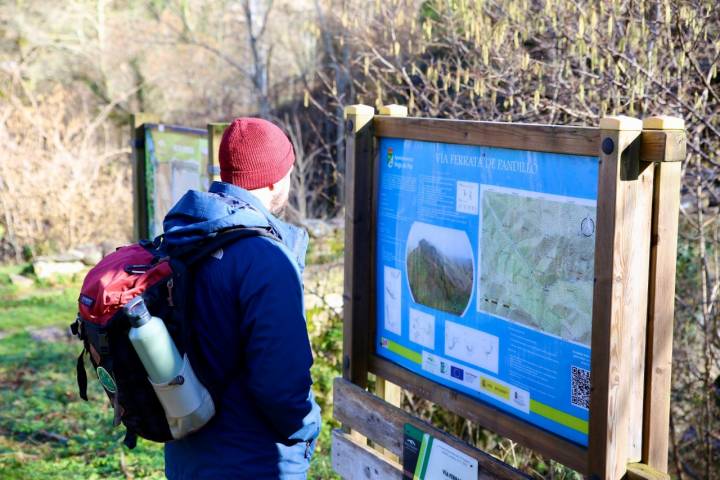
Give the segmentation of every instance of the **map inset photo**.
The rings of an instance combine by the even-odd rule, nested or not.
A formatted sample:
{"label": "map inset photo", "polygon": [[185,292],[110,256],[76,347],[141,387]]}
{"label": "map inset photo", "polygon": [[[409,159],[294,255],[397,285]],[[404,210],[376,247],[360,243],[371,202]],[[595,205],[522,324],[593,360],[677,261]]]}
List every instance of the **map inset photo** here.
{"label": "map inset photo", "polygon": [[474,276],[474,264],[472,248],[467,234],[463,231],[416,222],[411,226],[407,243],[407,277],[414,302],[439,310],[460,316],[464,313],[471,299]]}
{"label": "map inset photo", "polygon": [[557,196],[485,185],[481,187],[480,271],[478,285],[478,310],[578,343],[590,346],[594,266],[596,201]]}

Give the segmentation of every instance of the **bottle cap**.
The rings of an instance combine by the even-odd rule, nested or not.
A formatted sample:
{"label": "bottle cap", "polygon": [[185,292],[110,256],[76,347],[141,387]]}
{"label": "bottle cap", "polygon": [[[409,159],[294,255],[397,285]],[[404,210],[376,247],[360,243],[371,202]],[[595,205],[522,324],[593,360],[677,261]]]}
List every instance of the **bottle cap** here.
{"label": "bottle cap", "polygon": [[138,295],[128,302],[123,308],[124,311],[132,326],[136,328],[143,325],[151,320],[151,316],[146,306],[142,296]]}

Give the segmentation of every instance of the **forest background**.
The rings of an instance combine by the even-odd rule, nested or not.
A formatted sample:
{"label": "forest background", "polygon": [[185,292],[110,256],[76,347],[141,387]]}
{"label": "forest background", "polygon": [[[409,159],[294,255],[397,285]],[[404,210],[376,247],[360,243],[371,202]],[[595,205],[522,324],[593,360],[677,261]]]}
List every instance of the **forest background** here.
{"label": "forest background", "polygon": [[[377,0],[69,0],[61,2],[18,0],[0,2],[0,263],[0,335],[2,406],[0,413],[0,472],[5,476],[54,478],[60,468],[78,475],[141,477],[161,475],[162,459],[155,449],[145,455],[124,452],[114,430],[100,437],[89,413],[66,406],[78,399],[70,379],[73,348],[54,344],[33,347],[27,329],[33,325],[63,325],[72,318],[78,278],[47,283],[37,279],[28,294],[9,280],[36,257],[91,243],[125,244],[132,234],[130,114],[142,111],[156,113],[164,122],[199,127],[253,113],[278,122],[291,137],[297,156],[291,217],[300,222],[309,218],[333,219],[342,215],[344,106],[355,103],[407,105],[411,116],[585,125],[596,125],[602,115],[624,114],[641,118],[662,113],[684,117],[688,133],[688,154],[684,162],[678,262],[670,450],[671,471],[678,478],[713,478],[720,469],[720,336],[718,328],[718,296],[720,292],[720,243],[718,171],[720,167],[720,13],[715,0]],[[576,474],[412,396],[404,395],[404,406],[538,477],[565,478]],[[317,364],[315,374],[329,427],[331,407],[330,380],[339,371],[340,315],[321,301],[309,315]],[[341,260],[341,233],[325,239],[313,260],[333,267]],[[326,443],[312,472],[315,477],[330,476]],[[28,404],[25,397],[41,394],[44,402]],[[99,464],[88,450],[103,450]],[[321,288],[341,291],[340,277],[334,285]]]}

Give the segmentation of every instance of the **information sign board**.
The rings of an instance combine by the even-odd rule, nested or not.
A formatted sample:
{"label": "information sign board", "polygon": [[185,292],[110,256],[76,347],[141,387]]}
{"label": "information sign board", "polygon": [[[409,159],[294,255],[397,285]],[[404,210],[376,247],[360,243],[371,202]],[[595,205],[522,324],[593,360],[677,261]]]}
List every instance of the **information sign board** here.
{"label": "information sign board", "polygon": [[162,220],[174,203],[189,189],[204,190],[209,189],[208,162],[208,143],[206,130],[173,126],[145,124],[145,178],[147,218],[147,231],[150,239],[162,233]]}
{"label": "information sign board", "polygon": [[429,379],[483,401],[514,416],[582,445],[588,446],[591,341],[598,164],[596,157],[379,137],[378,188],[376,240],[376,354]]}

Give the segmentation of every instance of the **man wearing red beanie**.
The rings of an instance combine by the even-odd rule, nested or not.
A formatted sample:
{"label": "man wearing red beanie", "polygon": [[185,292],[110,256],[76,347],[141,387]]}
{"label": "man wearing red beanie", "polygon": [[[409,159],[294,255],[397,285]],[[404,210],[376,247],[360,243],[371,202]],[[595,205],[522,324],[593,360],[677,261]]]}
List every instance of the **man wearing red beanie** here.
{"label": "man wearing red beanie", "polygon": [[259,236],[244,239],[214,253],[195,273],[192,318],[195,360],[211,387],[217,414],[205,427],[185,438],[168,443],[165,448],[166,474],[169,479],[231,478],[236,479],[305,479],[320,429],[320,410],[312,394],[310,371],[312,356],[305,322],[301,276],[308,239],[306,232],[275,218],[287,204],[294,156],[292,146],[282,131],[270,122],[255,118],[237,118],[225,132],[220,146],[219,159],[222,182],[214,182],[208,193],[189,191],[169,212],[164,221],[165,239],[171,248],[203,233],[239,226],[260,228],[272,232],[276,239]]}

